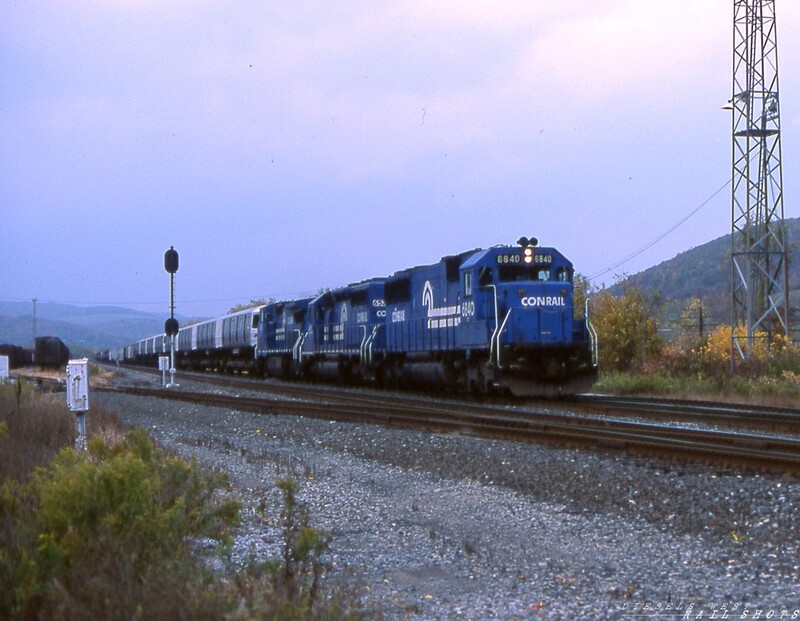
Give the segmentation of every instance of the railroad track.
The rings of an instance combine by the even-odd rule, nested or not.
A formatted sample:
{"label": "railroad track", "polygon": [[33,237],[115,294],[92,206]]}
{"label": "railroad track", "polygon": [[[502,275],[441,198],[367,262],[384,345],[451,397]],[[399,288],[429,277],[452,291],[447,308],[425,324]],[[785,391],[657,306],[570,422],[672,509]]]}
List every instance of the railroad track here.
{"label": "railroad track", "polygon": [[[225,377],[187,376],[186,381],[204,381],[241,391],[256,392],[258,397],[193,391],[184,388],[170,389],[139,387],[102,389],[131,394],[276,415],[294,415],[350,422],[379,424],[449,433],[459,433],[494,438],[572,446],[586,446],[608,450],[622,450],[644,455],[683,459],[730,466],[785,472],[800,473],[800,437],[660,424],[603,416],[586,415],[462,401],[438,400],[408,394],[346,390],[331,386],[245,381]],[[608,399],[606,407],[640,411],[646,406],[642,400],[625,404],[623,400],[612,405]],[[670,416],[666,407],[661,407],[658,416]],[[752,409],[742,411],[746,417],[761,411]],[[682,401],[681,405],[687,412],[689,403]],[[708,405],[698,406],[698,413]]]}
{"label": "railroad track", "polygon": [[[141,386],[95,388],[95,390],[166,399],[273,415],[293,415],[349,422],[378,424],[448,433],[457,433],[519,441],[547,443],[563,446],[583,446],[605,450],[627,451],[636,454],[705,462],[721,465],[771,471],[800,473],[800,435],[772,435],[726,429],[686,427],[674,424],[677,419],[706,423],[713,421],[729,424],[767,424],[800,429],[797,411],[780,408],[766,408],[659,399],[651,400],[603,396],[583,396],[576,401],[581,407],[602,411],[601,415],[583,415],[549,409],[479,403],[463,400],[438,400],[427,397],[378,391],[343,389],[328,385],[257,381],[203,374],[182,374],[186,382],[200,382],[259,395],[248,396],[200,391],[184,387],[167,389]],[[615,417],[611,414],[637,415],[668,418],[671,424],[657,424]]]}
{"label": "railroad track", "polygon": [[614,415],[642,416],[642,417],[731,426],[740,429],[771,429],[800,434],[800,409],[796,408],[714,402],[682,400],[677,399],[624,397],[609,395],[580,395],[570,399],[569,403],[591,411]]}

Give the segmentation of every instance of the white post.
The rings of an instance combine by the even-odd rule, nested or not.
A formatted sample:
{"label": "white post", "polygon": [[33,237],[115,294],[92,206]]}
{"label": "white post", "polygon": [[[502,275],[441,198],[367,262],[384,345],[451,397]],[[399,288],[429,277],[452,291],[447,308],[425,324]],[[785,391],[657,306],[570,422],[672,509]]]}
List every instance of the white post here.
{"label": "white post", "polygon": [[167,356],[159,356],[159,368],[162,372],[162,386],[167,386],[166,379],[166,372],[170,366],[170,358]]}
{"label": "white post", "polygon": [[66,372],[66,383],[67,403],[69,410],[76,413],[77,421],[77,431],[76,448],[86,451],[86,426],[85,415],[89,408],[88,358],[68,361]]}
{"label": "white post", "polygon": [[178,386],[175,382],[175,370],[174,359],[175,339],[175,335],[169,337],[170,339],[170,381],[169,386]]}

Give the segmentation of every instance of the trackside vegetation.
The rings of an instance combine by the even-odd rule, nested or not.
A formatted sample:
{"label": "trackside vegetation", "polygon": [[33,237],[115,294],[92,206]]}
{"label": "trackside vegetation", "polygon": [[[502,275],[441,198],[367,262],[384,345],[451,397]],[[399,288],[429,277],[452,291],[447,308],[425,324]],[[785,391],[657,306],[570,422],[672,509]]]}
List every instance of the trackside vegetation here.
{"label": "trackside vegetation", "polygon": [[[630,284],[622,283],[622,294],[616,296],[604,288],[590,292],[584,280],[583,287],[576,287],[576,303],[588,299],[591,321],[598,334],[601,376],[595,387],[595,391],[619,394],[645,394],[695,398],[727,398],[739,401],[795,405],[800,397],[800,348],[782,335],[757,334],[749,360],[731,365],[731,327],[724,324],[706,332],[696,318],[703,317],[704,305],[699,299],[691,299],[681,313],[676,337],[667,341],[660,336],[662,302],[657,293],[647,293]],[[737,327],[737,335],[744,335],[744,327]]]}
{"label": "trackside vegetation", "polygon": [[239,524],[240,505],[230,492],[225,473],[206,473],[193,461],[187,461],[156,446],[142,429],[124,432],[116,415],[94,407],[89,418],[88,451],[74,451],[74,425],[60,395],[43,395],[19,384],[0,387],[0,619],[150,619],[251,620],[364,619],[343,594],[324,588],[323,579],[328,568],[324,561],[329,537],[311,526],[309,515],[296,496],[296,486],[289,480],[277,482],[285,497],[282,513],[269,519],[283,524],[282,557],[234,565],[230,560],[230,545],[235,527]]}

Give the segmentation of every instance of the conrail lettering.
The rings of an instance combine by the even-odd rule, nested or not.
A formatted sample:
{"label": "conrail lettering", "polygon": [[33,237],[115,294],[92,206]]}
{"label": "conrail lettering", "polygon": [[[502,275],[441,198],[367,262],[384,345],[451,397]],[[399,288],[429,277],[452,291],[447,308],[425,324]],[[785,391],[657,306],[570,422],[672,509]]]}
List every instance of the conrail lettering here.
{"label": "conrail lettering", "polygon": [[556,306],[565,307],[566,305],[566,299],[562,296],[531,296],[529,297],[523,297],[521,303],[523,307]]}

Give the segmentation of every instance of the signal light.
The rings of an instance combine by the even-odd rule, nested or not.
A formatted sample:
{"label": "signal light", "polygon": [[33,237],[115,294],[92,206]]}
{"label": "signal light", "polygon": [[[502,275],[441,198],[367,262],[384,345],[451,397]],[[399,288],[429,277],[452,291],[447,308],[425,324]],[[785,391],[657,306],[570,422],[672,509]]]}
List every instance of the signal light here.
{"label": "signal light", "polygon": [[179,268],[179,256],[177,252],[172,245],[170,249],[165,252],[164,259],[165,269],[168,273],[173,274],[177,272]]}

